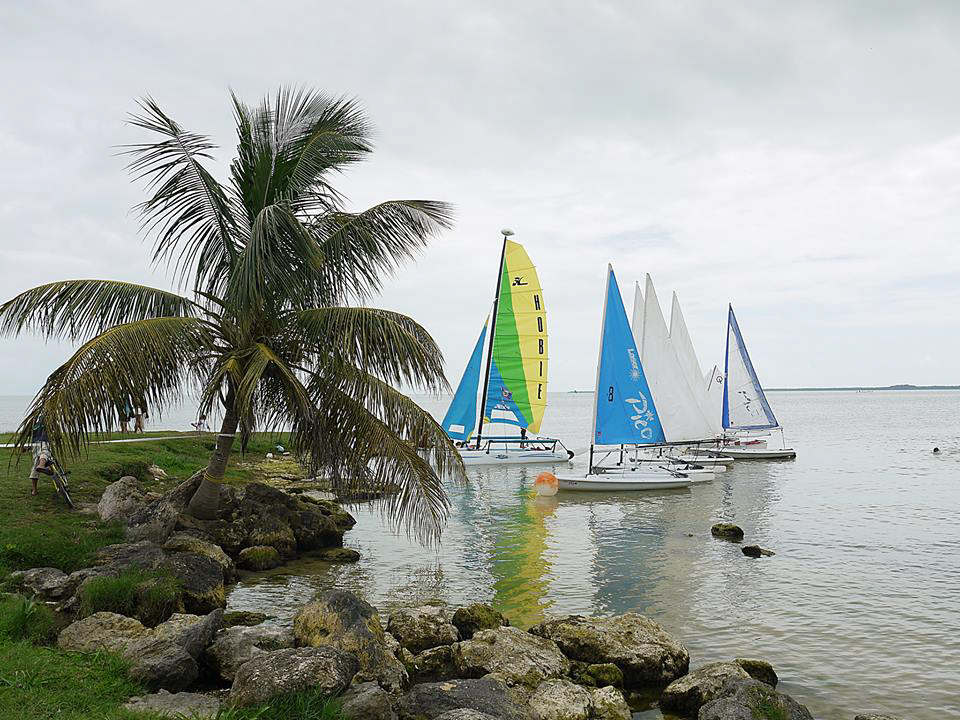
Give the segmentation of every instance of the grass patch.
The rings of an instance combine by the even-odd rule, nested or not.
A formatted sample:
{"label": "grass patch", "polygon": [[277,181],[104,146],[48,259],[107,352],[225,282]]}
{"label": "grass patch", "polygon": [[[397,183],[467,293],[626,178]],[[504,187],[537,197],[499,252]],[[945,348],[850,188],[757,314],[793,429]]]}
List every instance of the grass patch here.
{"label": "grass patch", "polygon": [[315,690],[311,690],[277,697],[262,705],[240,708],[222,707],[215,720],[350,720],[342,713],[339,701],[325,696]]}
{"label": "grass patch", "polygon": [[0,598],[0,640],[13,641],[27,641],[38,645],[49,642],[56,636],[56,624],[52,610],[43,603],[18,595],[13,595]]}
{"label": "grass patch", "polygon": [[96,577],[86,582],[80,592],[79,617],[86,617],[95,613],[105,611],[137,618],[145,625],[152,626],[164,621],[175,611],[180,589],[179,583],[170,575],[155,571],[130,570],[115,576]]}
{"label": "grass patch", "polygon": [[38,647],[26,642],[0,641],[0,716],[6,720],[128,720],[134,717],[119,707],[132,695],[141,693],[142,689],[127,678],[125,663],[118,657],[105,653],[88,654],[70,653],[47,647]]}

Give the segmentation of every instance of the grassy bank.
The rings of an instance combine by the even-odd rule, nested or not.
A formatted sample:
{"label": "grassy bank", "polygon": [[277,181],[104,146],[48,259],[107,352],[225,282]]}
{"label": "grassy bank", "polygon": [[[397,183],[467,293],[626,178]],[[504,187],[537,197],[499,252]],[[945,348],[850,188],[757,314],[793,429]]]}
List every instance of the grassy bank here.
{"label": "grassy bank", "polygon": [[[30,496],[29,476],[31,455],[0,448],[0,577],[16,569],[49,566],[69,572],[86,565],[100,546],[122,541],[122,528],[99,522],[95,514],[68,511],[48,478],[41,476],[39,497]],[[154,434],[166,438],[140,442],[90,445],[87,452],[76,458],[63,458],[63,463],[70,472],[71,495],[77,504],[96,503],[107,485],[127,474],[138,476],[149,490],[163,491],[205,466],[213,445],[213,437],[161,432]],[[233,462],[227,473],[227,482],[242,483],[256,479],[254,472]],[[255,436],[247,449],[250,456],[261,457],[273,447],[271,436]],[[150,464],[157,464],[169,474],[165,481],[155,481],[145,471]]]}

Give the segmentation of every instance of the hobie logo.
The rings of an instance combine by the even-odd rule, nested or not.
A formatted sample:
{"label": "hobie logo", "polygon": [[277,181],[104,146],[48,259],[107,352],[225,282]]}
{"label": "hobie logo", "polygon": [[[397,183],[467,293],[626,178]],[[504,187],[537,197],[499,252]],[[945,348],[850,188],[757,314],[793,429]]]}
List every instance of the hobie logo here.
{"label": "hobie logo", "polygon": [[631,406],[634,413],[630,418],[634,425],[635,429],[639,429],[642,439],[652,439],[653,435],[653,428],[648,425],[655,419],[653,414],[649,411],[647,399],[641,393],[639,398],[626,398],[625,402]]}

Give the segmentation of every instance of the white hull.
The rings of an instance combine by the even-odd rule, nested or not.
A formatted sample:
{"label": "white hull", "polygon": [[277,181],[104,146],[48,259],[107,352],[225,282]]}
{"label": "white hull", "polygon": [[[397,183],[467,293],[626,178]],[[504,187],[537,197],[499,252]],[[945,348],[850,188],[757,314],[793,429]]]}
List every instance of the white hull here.
{"label": "white hull", "polygon": [[675,459],[681,462],[706,466],[718,466],[722,467],[731,465],[735,462],[735,458],[727,454],[713,456],[701,453],[702,454],[687,453],[675,457]]}
{"label": "white hull", "polygon": [[529,464],[552,464],[565,463],[569,461],[569,454],[564,450],[547,450],[490,448],[490,450],[468,450],[462,449],[458,450],[466,466]]}
{"label": "white hull", "polygon": [[774,449],[762,446],[751,448],[747,446],[738,447],[734,446],[725,446],[722,450],[716,451],[739,460],[758,459],[792,459],[796,458],[796,451],[791,448]]}
{"label": "white hull", "polygon": [[695,482],[685,474],[673,475],[663,471],[638,470],[633,471],[593,474],[583,476],[557,475],[558,489],[564,491],[657,491],[686,488]]}

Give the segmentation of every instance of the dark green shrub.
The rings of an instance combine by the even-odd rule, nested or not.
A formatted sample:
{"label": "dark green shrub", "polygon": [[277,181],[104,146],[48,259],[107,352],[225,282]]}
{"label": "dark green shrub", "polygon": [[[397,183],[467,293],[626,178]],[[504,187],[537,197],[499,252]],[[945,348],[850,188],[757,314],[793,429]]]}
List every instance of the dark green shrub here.
{"label": "dark green shrub", "polygon": [[113,483],[123,477],[128,476],[132,476],[142,482],[149,482],[152,478],[148,471],[149,463],[139,460],[121,460],[121,461],[100,466],[96,472],[101,478],[109,483]]}
{"label": "dark green shrub", "polygon": [[112,612],[139,619],[146,626],[153,626],[167,619],[176,609],[180,589],[178,581],[170,575],[154,571],[130,570],[115,576],[96,577],[84,583],[80,591],[79,616],[85,617],[101,611]]}
{"label": "dark green shrub", "polygon": [[52,610],[41,602],[18,595],[4,597],[0,603],[0,638],[11,641],[17,641],[26,640],[36,644],[48,643],[55,635],[55,620]]}

